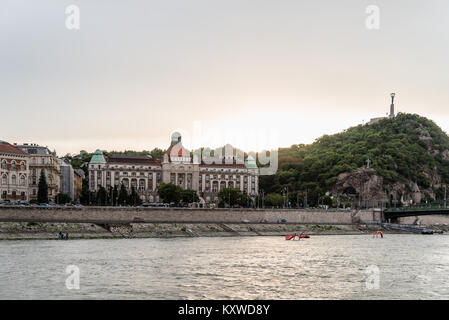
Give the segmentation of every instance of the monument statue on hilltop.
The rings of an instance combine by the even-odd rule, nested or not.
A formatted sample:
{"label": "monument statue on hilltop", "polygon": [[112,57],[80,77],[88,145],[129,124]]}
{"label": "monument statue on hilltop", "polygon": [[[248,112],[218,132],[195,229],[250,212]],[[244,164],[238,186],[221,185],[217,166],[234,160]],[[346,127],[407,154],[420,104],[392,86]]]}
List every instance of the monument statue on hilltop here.
{"label": "monument statue on hilltop", "polygon": [[389,118],[391,119],[395,117],[394,106],[394,101],[395,93],[391,93],[391,99],[390,112]]}

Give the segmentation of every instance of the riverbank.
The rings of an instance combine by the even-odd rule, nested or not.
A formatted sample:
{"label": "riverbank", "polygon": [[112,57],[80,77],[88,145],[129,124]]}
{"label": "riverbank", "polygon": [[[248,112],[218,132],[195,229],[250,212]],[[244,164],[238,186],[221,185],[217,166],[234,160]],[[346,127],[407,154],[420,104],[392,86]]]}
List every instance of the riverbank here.
{"label": "riverbank", "polygon": [[[137,238],[166,238],[189,237],[219,237],[242,236],[284,236],[289,233],[300,232],[306,229],[308,234],[313,235],[346,235],[371,234],[380,227],[361,224],[343,225],[289,224],[225,224],[221,223],[213,224],[168,224],[146,223],[112,224],[74,223],[28,222],[0,222],[0,240],[56,240],[58,232],[68,233],[70,239],[104,239]],[[385,233],[401,233],[381,229]]]}

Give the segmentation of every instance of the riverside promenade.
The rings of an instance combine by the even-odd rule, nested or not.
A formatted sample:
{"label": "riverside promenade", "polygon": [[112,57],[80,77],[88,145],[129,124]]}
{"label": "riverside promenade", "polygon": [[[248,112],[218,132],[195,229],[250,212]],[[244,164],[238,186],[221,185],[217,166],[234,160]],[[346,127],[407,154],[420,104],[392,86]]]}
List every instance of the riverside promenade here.
{"label": "riverside promenade", "polygon": [[75,223],[140,223],[257,223],[275,224],[279,223],[279,219],[285,219],[285,224],[347,224],[380,222],[381,216],[380,212],[372,210],[359,211],[349,210],[295,209],[214,209],[192,208],[149,208],[127,207],[34,207],[9,206],[0,208],[0,222],[52,222]]}

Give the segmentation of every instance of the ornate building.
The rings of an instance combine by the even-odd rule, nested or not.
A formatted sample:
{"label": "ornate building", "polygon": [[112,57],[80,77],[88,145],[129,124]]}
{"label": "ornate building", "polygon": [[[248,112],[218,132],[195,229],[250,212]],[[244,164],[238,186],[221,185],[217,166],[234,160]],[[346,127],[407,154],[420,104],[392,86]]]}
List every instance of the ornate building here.
{"label": "ornate building", "polygon": [[0,140],[0,195],[1,201],[9,200],[13,202],[20,201],[29,201],[28,184],[29,170],[28,166],[29,158],[27,153],[16,147],[6,142]]}
{"label": "ornate building", "polygon": [[97,191],[100,185],[106,188],[123,185],[130,190],[133,185],[143,201],[152,202],[158,202],[157,189],[161,183],[170,183],[178,185],[185,189],[195,189],[204,203],[210,203],[215,201],[220,190],[227,187],[237,188],[254,198],[258,194],[259,170],[254,159],[250,156],[244,161],[239,161],[238,153],[228,144],[225,149],[232,150],[223,157],[216,157],[214,161],[203,162],[195,151],[193,157],[190,152],[182,146],[180,133],[173,133],[171,144],[162,159],[154,159],[150,156],[104,156],[100,150],[96,151],[89,164],[89,186],[91,191]]}
{"label": "ornate building", "polygon": [[38,185],[41,172],[43,170],[45,174],[48,187],[48,196],[50,201],[54,202],[56,196],[60,191],[60,181],[61,171],[60,164],[56,156],[56,152],[52,152],[46,147],[40,146],[36,144],[25,144],[21,145],[14,145],[29,155],[29,168],[30,174],[29,181],[30,199],[32,200],[37,199]]}

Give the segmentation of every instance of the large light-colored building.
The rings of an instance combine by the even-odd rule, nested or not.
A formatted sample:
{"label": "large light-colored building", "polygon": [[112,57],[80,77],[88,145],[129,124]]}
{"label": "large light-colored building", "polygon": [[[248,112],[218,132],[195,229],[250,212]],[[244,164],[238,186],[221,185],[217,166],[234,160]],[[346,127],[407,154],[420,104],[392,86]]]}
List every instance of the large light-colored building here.
{"label": "large light-colored building", "polygon": [[30,175],[28,180],[30,193],[30,200],[34,200],[37,199],[38,185],[41,172],[43,170],[45,174],[48,187],[48,196],[50,201],[54,202],[56,196],[60,191],[60,179],[61,173],[60,164],[57,159],[56,152],[52,152],[46,147],[40,146],[36,144],[25,144],[21,145],[14,145],[29,155],[29,167]]}
{"label": "large light-colored building", "polygon": [[190,152],[182,146],[180,133],[174,133],[169,147],[162,159],[154,159],[150,156],[125,156],[121,155],[105,156],[99,149],[95,152],[89,164],[89,187],[91,191],[97,191],[100,186],[107,188],[123,185],[130,190],[133,185],[143,201],[154,202],[159,202],[157,190],[161,183],[170,183],[178,185],[185,189],[191,189],[196,190],[201,200],[206,203],[216,202],[218,193],[221,189],[229,187],[237,188],[246,193],[253,198],[258,194],[259,170],[253,157],[249,156],[245,161],[239,159],[235,150],[227,144],[226,149],[231,148],[232,152],[225,155],[212,163],[206,163],[195,154],[192,156]]}
{"label": "large light-colored building", "polygon": [[29,171],[28,165],[29,159],[28,154],[20,149],[4,141],[0,141],[0,201],[9,201],[13,202],[20,201],[28,201],[29,199],[28,185]]}

